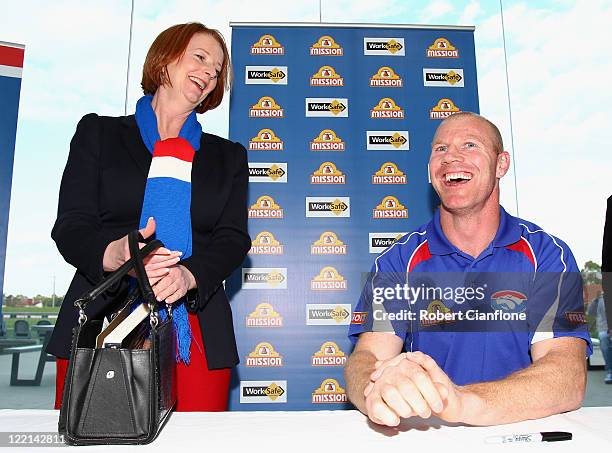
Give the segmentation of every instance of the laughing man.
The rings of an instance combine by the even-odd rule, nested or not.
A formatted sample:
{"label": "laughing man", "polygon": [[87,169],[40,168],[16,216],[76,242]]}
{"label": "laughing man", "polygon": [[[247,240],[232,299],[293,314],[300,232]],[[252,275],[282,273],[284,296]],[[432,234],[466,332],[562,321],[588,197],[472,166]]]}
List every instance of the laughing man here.
{"label": "laughing man", "polygon": [[512,272],[536,275],[555,274],[559,284],[510,305],[522,303],[528,312],[541,314],[537,321],[538,326],[508,331],[453,331],[450,324],[433,333],[418,327],[419,322],[394,322],[388,332],[373,328],[371,294],[364,290],[356,311],[364,313],[351,326],[349,336],[357,343],[345,369],[348,396],[353,404],[377,424],[397,426],[402,418],[416,416],[427,418],[433,414],[447,421],[479,425],[501,424],[543,417],[579,408],[583,399],[586,382],[586,357],[591,351],[590,338],[584,324],[581,284],[579,279],[567,277],[579,275],[575,261],[567,245],[534,224],[509,215],[499,204],[499,181],[508,171],[511,156],[504,149],[498,127],[475,113],[463,112],[449,117],[440,124],[433,139],[429,165],[432,184],[442,203],[430,222],[400,239],[377,258],[372,273],[403,273],[407,278],[418,273],[450,272],[462,275],[471,272],[496,274]]}

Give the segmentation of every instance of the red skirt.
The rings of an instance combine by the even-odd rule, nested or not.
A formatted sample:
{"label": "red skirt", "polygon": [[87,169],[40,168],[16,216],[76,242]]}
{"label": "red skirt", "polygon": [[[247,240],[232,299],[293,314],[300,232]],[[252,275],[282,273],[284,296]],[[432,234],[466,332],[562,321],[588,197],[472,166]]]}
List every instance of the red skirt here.
{"label": "red skirt", "polygon": [[[201,332],[197,315],[189,312],[188,317],[193,336],[190,351],[190,364],[186,365],[182,362],[177,362],[177,374],[176,378],[177,392],[177,400],[176,411],[183,412],[201,411],[205,412],[226,411],[227,407],[231,369],[227,368],[215,370],[208,369]],[[68,359],[56,358],[56,384],[55,409],[60,409],[64,384],[68,366]]]}

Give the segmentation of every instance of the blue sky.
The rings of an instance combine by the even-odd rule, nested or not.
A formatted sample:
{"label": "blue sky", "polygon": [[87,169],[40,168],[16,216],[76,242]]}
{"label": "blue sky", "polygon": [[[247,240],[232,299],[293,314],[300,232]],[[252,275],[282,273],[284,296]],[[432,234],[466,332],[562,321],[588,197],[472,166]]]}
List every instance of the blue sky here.
{"label": "blue sky", "polygon": [[[600,261],[605,200],[612,192],[612,159],[606,147],[611,142],[606,107],[612,103],[607,74],[612,74],[612,61],[608,57],[607,44],[612,41],[612,4],[606,0],[578,1],[503,1],[509,64],[510,92],[514,124],[514,150],[511,145],[499,1],[398,1],[372,1],[322,0],[323,22],[476,25],[475,33],[481,112],[500,126],[508,150],[516,161],[519,214],[568,242],[581,266],[587,260]],[[60,178],[67,156],[70,138],[80,117],[89,111],[109,115],[123,115],[130,8],[129,0],[97,2],[57,1],[12,2],[3,8],[0,40],[26,44],[26,49],[16,149],[4,289],[6,294],[50,294],[55,274],[58,294],[65,293],[74,270],[62,260],[49,236],[55,217]],[[319,21],[319,1],[253,1],[136,0],[128,104],[129,112],[140,95],[139,75],[148,46],[160,31],[175,23],[196,20],[221,30],[230,42],[229,21],[274,22]],[[220,108],[201,118],[207,131],[227,137],[228,99]],[[516,214],[514,173],[502,179],[502,202],[511,213]]]}

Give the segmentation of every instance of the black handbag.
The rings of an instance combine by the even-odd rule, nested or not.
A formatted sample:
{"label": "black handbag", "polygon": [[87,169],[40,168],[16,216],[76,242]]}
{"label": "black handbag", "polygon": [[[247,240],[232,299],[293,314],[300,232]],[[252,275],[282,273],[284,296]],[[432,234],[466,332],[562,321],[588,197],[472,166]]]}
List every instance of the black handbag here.
{"label": "black handbag", "polygon": [[[135,231],[128,235],[131,259],[103,280],[100,284],[77,300],[74,305],[79,309],[78,325],[74,328],[70,358],[63,393],[58,428],[59,433],[64,435],[64,441],[70,445],[120,444],[147,444],[154,440],[169,417],[176,403],[176,338],[172,322],[172,314],[169,308],[166,321],[160,322],[157,302],[144,268],[143,258],[163,244],[156,239],[138,250],[139,233]],[[122,279],[134,267],[136,271],[139,288],[135,291],[149,307],[150,349],[110,348],[96,348],[96,338],[102,329],[102,320],[88,320],[85,311],[86,305]],[[123,306],[130,304],[135,298],[128,296]]]}

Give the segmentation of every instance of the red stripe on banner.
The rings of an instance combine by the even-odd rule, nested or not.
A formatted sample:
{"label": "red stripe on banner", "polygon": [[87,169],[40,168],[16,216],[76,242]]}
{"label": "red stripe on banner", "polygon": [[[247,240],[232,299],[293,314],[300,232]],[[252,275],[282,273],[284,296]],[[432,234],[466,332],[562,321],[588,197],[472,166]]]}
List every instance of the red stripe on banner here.
{"label": "red stripe on banner", "polygon": [[10,66],[23,68],[24,54],[24,49],[15,47],[9,46],[0,45],[0,65]]}
{"label": "red stripe on banner", "polygon": [[525,239],[521,237],[521,239],[515,243],[505,247],[508,249],[522,253],[528,258],[531,263],[535,266],[535,258],[531,249],[529,245]]}
{"label": "red stripe on banner", "polygon": [[194,149],[188,141],[180,137],[176,137],[156,142],[154,148],[153,157],[173,157],[188,162],[193,162],[193,158],[195,153]]}
{"label": "red stripe on banner", "polygon": [[411,272],[416,265],[431,258],[432,256],[428,247],[427,242],[424,242],[420,245],[419,245],[409,264],[408,268],[408,272]]}

